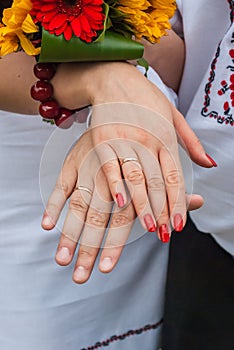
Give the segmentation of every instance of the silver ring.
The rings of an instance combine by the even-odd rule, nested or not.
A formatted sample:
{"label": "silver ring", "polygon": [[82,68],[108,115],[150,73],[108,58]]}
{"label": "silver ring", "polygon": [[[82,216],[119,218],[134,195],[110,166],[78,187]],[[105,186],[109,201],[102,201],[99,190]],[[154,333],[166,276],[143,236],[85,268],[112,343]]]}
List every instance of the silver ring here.
{"label": "silver ring", "polygon": [[90,194],[91,195],[93,195],[93,192],[88,188],[84,186],[79,186],[74,189],[76,190],[84,191]]}
{"label": "silver ring", "polygon": [[140,163],[138,159],[133,157],[127,157],[129,158],[120,159],[120,164],[121,166],[125,163],[129,162],[134,161],[138,163],[139,163],[140,166]]}

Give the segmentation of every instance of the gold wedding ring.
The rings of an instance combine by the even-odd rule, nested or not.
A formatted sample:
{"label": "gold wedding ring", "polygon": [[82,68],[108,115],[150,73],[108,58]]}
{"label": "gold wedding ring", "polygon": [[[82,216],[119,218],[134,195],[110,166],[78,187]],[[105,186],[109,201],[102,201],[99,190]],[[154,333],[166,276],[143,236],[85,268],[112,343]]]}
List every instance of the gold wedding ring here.
{"label": "gold wedding ring", "polygon": [[75,188],[75,190],[84,191],[88,193],[92,196],[93,194],[93,192],[88,188],[84,186],[79,186]]}
{"label": "gold wedding ring", "polygon": [[121,166],[126,163],[129,162],[133,162],[133,161],[138,163],[140,166],[140,163],[138,159],[133,157],[127,157],[129,158],[120,159],[120,164]]}

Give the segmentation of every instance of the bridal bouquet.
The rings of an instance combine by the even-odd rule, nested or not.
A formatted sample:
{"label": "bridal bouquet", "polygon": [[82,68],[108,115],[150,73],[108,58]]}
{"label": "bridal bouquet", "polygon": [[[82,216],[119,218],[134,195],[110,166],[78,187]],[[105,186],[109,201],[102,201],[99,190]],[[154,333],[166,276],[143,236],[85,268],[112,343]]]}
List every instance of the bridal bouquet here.
{"label": "bridal bouquet", "polygon": [[122,60],[138,58],[143,55],[143,47],[139,42],[142,37],[154,44],[170,27],[169,19],[173,16],[176,6],[174,0],[13,0],[11,7],[4,9],[0,29],[0,56],[21,50],[25,51],[28,55],[39,56],[39,61],[48,62],[81,61],[110,60]]}

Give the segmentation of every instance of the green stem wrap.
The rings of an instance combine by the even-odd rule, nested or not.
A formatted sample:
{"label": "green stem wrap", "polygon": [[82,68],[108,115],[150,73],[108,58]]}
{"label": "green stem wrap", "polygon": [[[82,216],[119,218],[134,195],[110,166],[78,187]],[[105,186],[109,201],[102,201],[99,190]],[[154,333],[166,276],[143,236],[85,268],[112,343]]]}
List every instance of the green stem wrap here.
{"label": "green stem wrap", "polygon": [[39,58],[39,62],[78,62],[101,61],[113,61],[139,59],[143,56],[144,49],[143,45],[120,34],[112,31],[106,31],[103,40],[90,43],[87,43],[74,36],[67,42],[62,35],[56,36],[43,29],[42,34],[41,53]]}

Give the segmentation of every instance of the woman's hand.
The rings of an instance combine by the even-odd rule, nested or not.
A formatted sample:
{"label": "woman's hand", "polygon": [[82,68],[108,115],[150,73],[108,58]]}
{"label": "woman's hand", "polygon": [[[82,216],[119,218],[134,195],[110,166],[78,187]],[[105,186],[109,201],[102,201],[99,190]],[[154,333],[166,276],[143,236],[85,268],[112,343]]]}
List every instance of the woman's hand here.
{"label": "woman's hand", "polygon": [[[181,231],[186,221],[186,205],[184,181],[178,153],[177,137],[174,125],[174,120],[182,117],[179,113],[158,88],[151,83],[139,72],[133,67],[124,65],[114,79],[108,79],[108,84],[104,84],[99,88],[100,93],[93,94],[93,115],[91,124],[92,130],[92,139],[98,155],[112,195],[119,207],[123,207],[126,202],[126,194],[122,174],[125,180],[136,212],[144,228],[151,232],[158,230],[158,235],[163,242],[169,241],[170,233],[170,221],[173,228],[177,231]],[[211,166],[201,145],[197,143],[197,139],[191,130],[189,134],[197,145],[197,152],[201,153],[203,165]]]}
{"label": "woman's hand", "polygon": [[[66,200],[70,197],[69,207],[64,224],[61,237],[56,256],[56,261],[61,265],[68,265],[72,260],[74,256],[78,241],[80,242],[75,270],[73,276],[74,281],[78,283],[83,283],[87,281],[91,273],[100,248],[100,246],[105,246],[101,255],[99,267],[102,272],[108,272],[112,270],[119,259],[124,246],[131,230],[135,216],[134,210],[131,202],[122,209],[119,209],[114,206],[107,182],[103,173],[96,153],[92,145],[90,130],[83,135],[70,152],[66,159],[54,190],[48,202],[42,224],[45,229],[51,229],[55,226]],[[112,212],[106,240],[103,242],[104,234]]]}
{"label": "woman's hand", "polygon": [[[90,97],[89,103],[93,105],[93,115],[91,125],[92,141],[102,166],[103,171],[107,179],[112,196],[119,207],[123,207],[126,202],[126,192],[122,177],[122,173],[127,183],[128,188],[131,194],[134,207],[143,227],[150,231],[155,231],[157,226],[160,238],[165,242],[169,240],[170,232],[169,223],[171,218],[172,226],[178,231],[182,230],[186,220],[186,206],[184,182],[178,154],[177,137],[174,127],[174,118],[181,137],[185,142],[193,156],[193,159],[203,166],[211,167],[212,165],[206,156],[204,150],[191,130],[186,124],[182,128],[177,122],[183,118],[156,86],[147,80],[135,67],[123,62],[101,63],[87,69],[87,63],[84,67],[92,76],[91,80],[82,80]],[[75,65],[62,66],[54,84],[59,87],[59,82],[65,79],[71,83],[76,77]],[[69,108],[76,108],[76,88],[72,86],[68,97],[65,93],[56,95],[58,99]],[[83,98],[82,94],[77,96],[80,104]],[[195,149],[190,145],[196,144]],[[182,130],[186,130],[185,135]]]}
{"label": "woman's hand", "polygon": [[[113,205],[112,197],[110,192],[98,158],[92,144],[91,131],[88,131],[80,138],[70,152],[65,161],[53,192],[49,199],[43,219],[42,223],[43,229],[50,230],[55,226],[66,201],[70,198],[69,207],[57,251],[56,258],[57,263],[64,266],[70,264],[74,257],[78,241],[79,241],[79,248],[73,278],[76,283],[83,283],[87,281],[90,276],[99,251],[100,247],[104,247],[100,256],[99,269],[105,273],[110,272],[117,264],[130,233],[135,217],[135,212],[130,199],[125,207],[120,209],[115,205]],[[186,198],[190,209],[196,209],[202,205],[202,197],[193,195]],[[107,235],[104,241],[104,234],[109,221],[109,225]]]}

